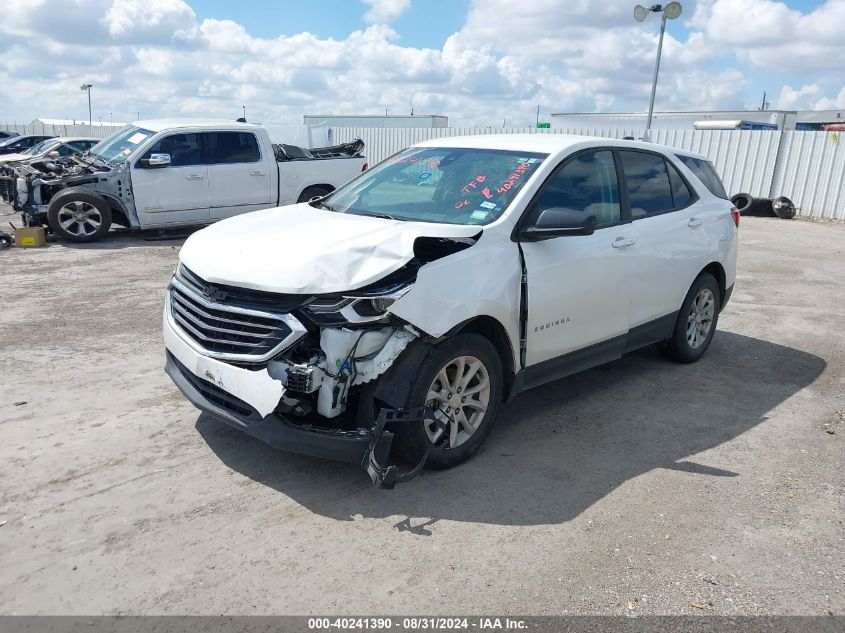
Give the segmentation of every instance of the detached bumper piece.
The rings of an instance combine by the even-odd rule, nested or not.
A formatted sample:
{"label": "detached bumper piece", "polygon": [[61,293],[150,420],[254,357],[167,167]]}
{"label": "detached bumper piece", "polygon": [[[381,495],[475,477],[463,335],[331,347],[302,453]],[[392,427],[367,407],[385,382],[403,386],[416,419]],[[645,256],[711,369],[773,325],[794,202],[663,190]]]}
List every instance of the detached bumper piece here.
{"label": "detached bumper piece", "polygon": [[165,367],[165,371],[190,402],[203,412],[258,439],[275,448],[295,453],[356,464],[361,464],[365,457],[373,456],[380,464],[387,459],[393,438],[393,432],[383,431],[376,442],[372,443],[372,431],[364,429],[353,431],[298,425],[275,413],[262,418],[260,414],[247,403],[224,391],[214,384],[196,376],[168,352]]}
{"label": "detached bumper piece", "polygon": [[[395,465],[382,466],[383,459],[379,459],[379,453],[378,448],[386,431],[385,428],[388,423],[392,425],[419,422],[426,420],[434,421],[443,431],[448,431],[446,423],[433,416],[433,410],[428,406],[409,409],[382,409],[371,432],[371,441],[361,465],[368,473],[375,487],[382,489],[393,489],[397,483],[404,483],[416,477],[423,469],[435,445],[429,445],[420,462],[410,471],[401,474]],[[442,441],[448,437],[448,432],[444,432],[441,437]]]}

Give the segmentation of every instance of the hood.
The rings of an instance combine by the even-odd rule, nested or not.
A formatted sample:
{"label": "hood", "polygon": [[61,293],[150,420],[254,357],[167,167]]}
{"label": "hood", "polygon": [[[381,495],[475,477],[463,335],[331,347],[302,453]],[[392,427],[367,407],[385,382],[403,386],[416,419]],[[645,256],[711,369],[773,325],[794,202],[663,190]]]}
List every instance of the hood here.
{"label": "hood", "polygon": [[18,153],[11,154],[0,155],[0,163],[12,162],[34,158],[35,156]]}
{"label": "hood", "polygon": [[304,203],[249,213],[219,222],[193,234],[180,250],[180,262],[207,281],[271,292],[295,294],[317,294],[349,291],[368,285],[399,269],[414,257],[414,241],[420,237],[447,238],[469,238],[479,234],[482,227],[400,221],[333,212],[312,207]]}

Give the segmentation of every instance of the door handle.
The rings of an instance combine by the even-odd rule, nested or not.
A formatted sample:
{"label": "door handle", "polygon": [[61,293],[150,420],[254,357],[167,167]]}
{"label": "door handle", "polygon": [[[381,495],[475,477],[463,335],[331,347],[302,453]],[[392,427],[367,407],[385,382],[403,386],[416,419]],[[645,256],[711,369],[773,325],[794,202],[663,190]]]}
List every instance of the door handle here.
{"label": "door handle", "polygon": [[205,177],[199,174],[191,174],[186,176],[186,179],[191,180],[201,180]]}
{"label": "door handle", "polygon": [[636,239],[620,237],[615,239],[612,243],[612,248],[622,248],[630,246],[636,244]]}
{"label": "door handle", "polygon": [[699,226],[703,223],[703,219],[694,217],[689,219],[688,223],[687,223],[689,227],[694,228]]}
{"label": "door handle", "polygon": [[261,171],[252,171],[250,175],[255,176],[265,176],[266,174],[265,172]]}

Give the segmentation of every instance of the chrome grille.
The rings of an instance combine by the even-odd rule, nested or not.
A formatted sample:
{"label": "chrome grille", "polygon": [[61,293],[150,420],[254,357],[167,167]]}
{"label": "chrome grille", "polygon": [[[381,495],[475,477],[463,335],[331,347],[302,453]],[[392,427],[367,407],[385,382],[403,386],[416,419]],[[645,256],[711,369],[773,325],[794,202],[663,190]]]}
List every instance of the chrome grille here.
{"label": "chrome grille", "polygon": [[187,339],[209,356],[246,362],[261,362],[270,358],[300,338],[305,332],[304,327],[291,315],[253,310],[227,305],[224,300],[218,303],[207,299],[176,277],[172,282],[168,297],[168,310],[173,321]]}

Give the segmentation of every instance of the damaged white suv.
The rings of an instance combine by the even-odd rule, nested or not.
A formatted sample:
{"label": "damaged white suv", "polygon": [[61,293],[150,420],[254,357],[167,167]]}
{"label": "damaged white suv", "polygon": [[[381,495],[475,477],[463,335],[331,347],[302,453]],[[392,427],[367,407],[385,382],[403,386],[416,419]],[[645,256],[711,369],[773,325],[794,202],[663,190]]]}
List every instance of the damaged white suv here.
{"label": "damaged white suv", "polygon": [[656,343],[675,361],[694,362],[706,351],[734,284],[739,220],[711,164],[703,156],[645,143],[559,135],[505,135],[439,139],[405,149],[328,195],[302,204],[259,211],[220,222],[193,235],[185,244],[167,294],[164,318],[167,373],[199,409],[281,449],[364,464],[377,484],[389,486],[401,479],[394,467],[383,467],[391,446],[413,464],[444,468],[458,464],[477,450],[491,430],[500,405],[524,390],[615,359],[629,351]]}

